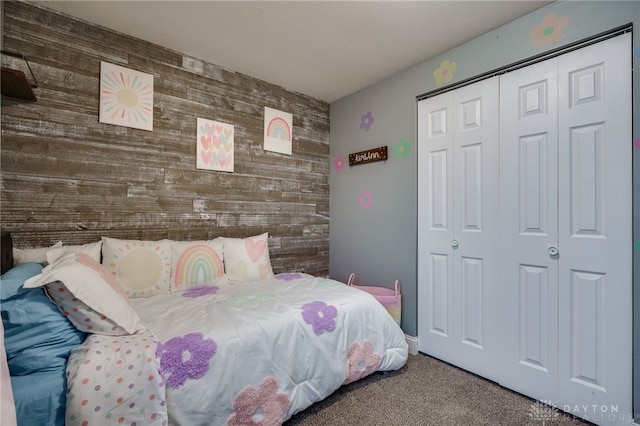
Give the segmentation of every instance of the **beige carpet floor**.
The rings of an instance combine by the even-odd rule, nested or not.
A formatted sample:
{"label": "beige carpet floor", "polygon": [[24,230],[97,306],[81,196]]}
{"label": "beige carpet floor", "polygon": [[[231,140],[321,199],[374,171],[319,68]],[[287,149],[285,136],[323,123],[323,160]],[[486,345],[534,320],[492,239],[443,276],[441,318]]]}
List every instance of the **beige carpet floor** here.
{"label": "beige carpet floor", "polygon": [[485,425],[490,426],[538,425],[583,425],[588,423],[572,417],[550,406],[542,404],[478,376],[431,357],[420,354],[410,355],[406,365],[397,371],[388,373],[376,373],[362,380],[342,387],[326,399],[317,403],[285,422],[285,426],[301,425],[306,426],[375,425],[412,426]]}

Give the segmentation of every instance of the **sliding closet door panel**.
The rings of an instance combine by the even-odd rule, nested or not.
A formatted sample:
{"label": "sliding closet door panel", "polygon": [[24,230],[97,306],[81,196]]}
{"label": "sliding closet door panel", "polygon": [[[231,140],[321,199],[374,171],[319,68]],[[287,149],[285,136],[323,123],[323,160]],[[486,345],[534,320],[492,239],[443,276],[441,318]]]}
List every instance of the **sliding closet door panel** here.
{"label": "sliding closet door panel", "polygon": [[452,97],[446,94],[418,104],[418,154],[419,158],[418,183],[418,280],[419,284],[418,297],[418,324],[420,336],[420,350],[442,359],[447,359],[451,352],[451,332],[452,326],[451,307],[453,292],[453,270],[451,241],[453,237],[453,200],[452,196],[453,180],[453,131],[452,124],[453,110]]}
{"label": "sliding closet door panel", "polygon": [[500,85],[500,222],[502,322],[502,344],[500,382],[508,387],[538,399],[554,400],[556,396],[558,335],[557,258],[548,251],[557,245],[558,224],[557,217],[557,64],[555,59],[502,75]]}
{"label": "sliding closet door panel", "polygon": [[498,302],[493,295],[498,289],[497,269],[498,179],[498,114],[497,77],[419,102],[419,203],[418,247],[419,265],[419,350],[490,378],[495,377],[497,368],[495,364],[499,337],[499,318],[495,306]]}
{"label": "sliding closet door panel", "polygon": [[499,187],[498,78],[493,78],[453,91],[454,161],[453,195],[454,199],[454,294],[453,299],[454,341],[452,363],[491,379],[497,378],[497,367],[495,360],[499,352],[499,330],[498,301],[494,296],[499,289],[498,270],[498,225]]}
{"label": "sliding closet door panel", "polygon": [[[559,384],[562,404],[598,407],[582,413],[595,423],[629,423],[632,411],[632,319],[632,174],[631,55],[631,34],[625,34],[559,57],[559,214],[561,231],[559,235],[560,257],[559,285],[560,315],[560,371]],[[615,412],[614,419],[602,414],[600,406]]]}

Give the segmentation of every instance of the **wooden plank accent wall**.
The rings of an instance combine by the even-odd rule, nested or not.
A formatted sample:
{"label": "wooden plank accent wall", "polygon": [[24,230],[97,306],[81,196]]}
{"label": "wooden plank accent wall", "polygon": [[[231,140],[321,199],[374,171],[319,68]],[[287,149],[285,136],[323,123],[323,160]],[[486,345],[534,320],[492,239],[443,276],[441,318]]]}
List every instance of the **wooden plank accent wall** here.
{"label": "wooden plank accent wall", "polygon": [[[11,231],[16,247],[40,247],[62,240],[64,244],[79,244],[97,241],[102,235],[116,238],[193,240],[220,237],[246,237],[269,231],[269,246],[274,272],[301,271],[327,277],[329,269],[329,104],[111,30],[71,18],[35,4],[12,1],[4,3],[3,49],[26,55],[40,86],[34,90],[38,100],[34,103],[3,97],[0,151],[0,216],[2,231]],[[154,123],[153,132],[99,123],[99,77],[101,60],[154,75]],[[197,170],[195,166],[196,119],[200,117],[235,125],[235,173]],[[293,154],[289,156],[263,150],[263,113],[266,106],[293,114]]]}

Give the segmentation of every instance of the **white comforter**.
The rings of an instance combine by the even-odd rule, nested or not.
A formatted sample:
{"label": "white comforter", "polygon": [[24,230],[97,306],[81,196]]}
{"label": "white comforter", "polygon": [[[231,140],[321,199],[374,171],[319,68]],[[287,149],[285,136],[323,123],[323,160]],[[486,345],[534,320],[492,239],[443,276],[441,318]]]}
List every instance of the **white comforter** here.
{"label": "white comforter", "polygon": [[[189,425],[213,425],[280,424],[294,414],[329,395],[343,384],[359,379],[375,371],[396,370],[405,364],[408,352],[404,334],[384,308],[370,295],[336,281],[299,274],[284,274],[274,279],[230,285],[224,284],[193,289],[184,293],[131,300],[133,305],[154,338],[154,363],[149,360],[149,346],[131,338],[133,349],[122,346],[123,338],[96,337],[102,350],[86,348],[73,351],[68,369],[71,390],[79,388],[81,380],[93,380],[88,375],[95,371],[104,380],[105,368],[112,368],[111,377],[124,377],[123,381],[111,380],[114,393],[123,393],[122,404],[113,404],[110,418],[136,421],[140,424],[164,424]],[[124,352],[133,359],[141,359],[134,352],[145,351],[142,369],[157,368],[158,374],[114,362],[98,361],[96,351],[116,359]],[[72,402],[68,404],[67,421],[79,422],[91,415],[91,403]],[[118,341],[121,349],[107,351],[105,341]],[[85,367],[87,353],[91,356],[91,368]],[[156,375],[162,379],[156,389]],[[134,412],[125,413],[132,403]],[[104,419],[105,411],[101,408],[99,415]],[[95,366],[106,365],[96,371]]]}

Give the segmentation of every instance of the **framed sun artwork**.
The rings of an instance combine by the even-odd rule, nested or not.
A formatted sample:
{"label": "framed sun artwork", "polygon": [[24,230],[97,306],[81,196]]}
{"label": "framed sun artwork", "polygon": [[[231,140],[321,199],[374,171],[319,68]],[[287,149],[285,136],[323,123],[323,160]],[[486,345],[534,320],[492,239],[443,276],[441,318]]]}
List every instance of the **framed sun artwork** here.
{"label": "framed sun artwork", "polygon": [[99,122],[152,131],[153,127],[153,75],[136,71],[102,61],[100,76],[100,99]]}
{"label": "framed sun artwork", "polygon": [[264,150],[277,152],[290,155],[292,154],[292,114],[265,107],[264,116]]}

